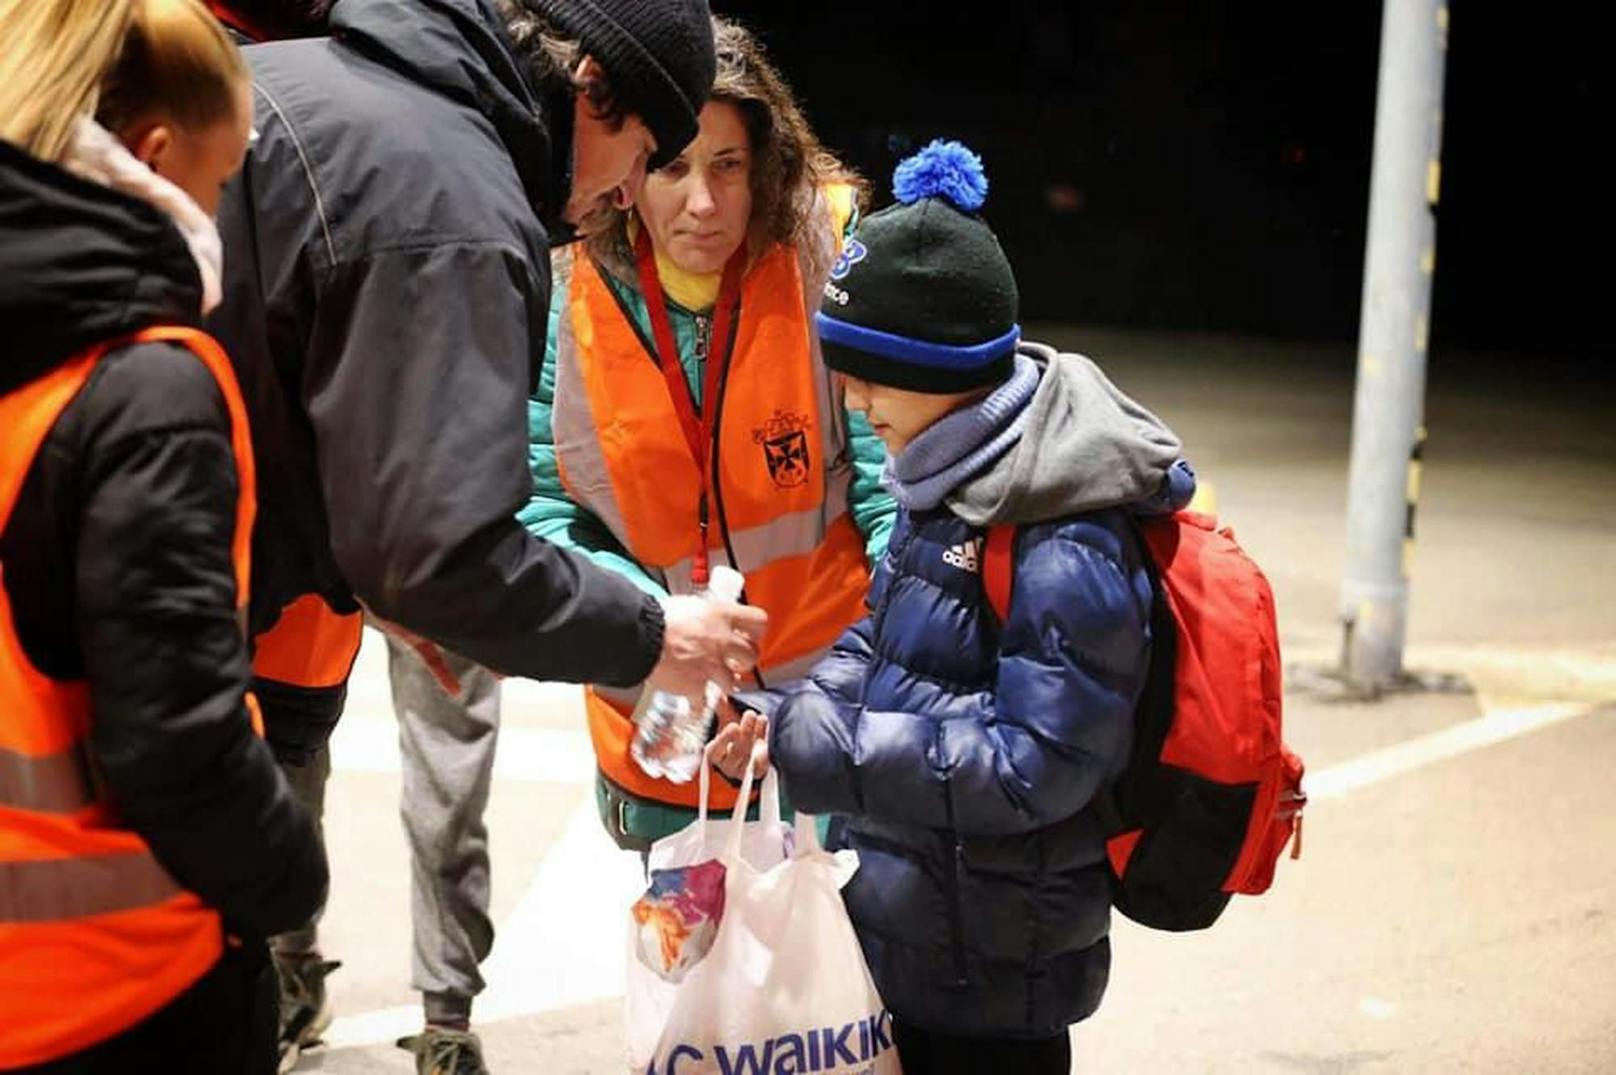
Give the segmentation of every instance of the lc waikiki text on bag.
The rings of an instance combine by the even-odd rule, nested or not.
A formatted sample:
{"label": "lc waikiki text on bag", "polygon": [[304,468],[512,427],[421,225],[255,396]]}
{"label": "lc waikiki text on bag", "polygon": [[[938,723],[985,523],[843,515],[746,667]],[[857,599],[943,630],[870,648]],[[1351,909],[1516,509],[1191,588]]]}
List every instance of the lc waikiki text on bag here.
{"label": "lc waikiki text on bag", "polygon": [[[650,899],[660,913],[648,914],[642,899],[631,926],[628,972],[628,1072],[633,1075],[902,1075],[889,1015],[874,986],[839,892],[859,867],[855,851],[825,852],[809,816],[798,814],[792,827],[780,822],[778,775],[772,769],[764,779],[759,822],[744,821],[755,775],[748,768],[734,814],[727,822],[707,821],[708,765],[702,764],[702,805],[696,823],[652,846]],[[712,865],[722,866],[722,900],[710,894]],[[699,952],[702,936],[716,919],[705,954]]]}

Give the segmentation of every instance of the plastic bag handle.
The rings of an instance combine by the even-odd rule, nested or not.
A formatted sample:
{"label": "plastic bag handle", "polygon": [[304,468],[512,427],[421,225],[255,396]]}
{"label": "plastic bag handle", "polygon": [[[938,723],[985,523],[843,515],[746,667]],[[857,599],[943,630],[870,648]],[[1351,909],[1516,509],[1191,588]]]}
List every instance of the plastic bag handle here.
{"label": "plastic bag handle", "polygon": [[[710,772],[714,740],[705,748],[699,779],[698,833],[701,847],[707,848],[709,801],[711,782]],[[777,769],[771,767],[762,782],[759,807],[760,820],[780,819],[780,782]],[[743,824],[750,801],[750,790],[754,780],[751,758],[731,817]]]}
{"label": "plastic bag handle", "polygon": [[814,816],[800,812],[794,813],[795,847],[795,856],[822,852],[823,848],[820,842]]}
{"label": "plastic bag handle", "polygon": [[759,821],[778,822],[781,818],[780,795],[780,779],[777,771],[772,765],[762,781],[759,805]]}
{"label": "plastic bag handle", "polygon": [[755,755],[748,757],[748,762],[734,809],[731,816],[732,822],[725,850],[722,859],[725,863],[739,861],[741,856],[741,847],[744,825],[755,777]]}
{"label": "plastic bag handle", "polygon": [[711,782],[710,773],[713,743],[709,742],[703,751],[703,758],[700,767],[699,784],[698,831],[701,847],[705,849],[707,843],[708,821],[708,803]]}

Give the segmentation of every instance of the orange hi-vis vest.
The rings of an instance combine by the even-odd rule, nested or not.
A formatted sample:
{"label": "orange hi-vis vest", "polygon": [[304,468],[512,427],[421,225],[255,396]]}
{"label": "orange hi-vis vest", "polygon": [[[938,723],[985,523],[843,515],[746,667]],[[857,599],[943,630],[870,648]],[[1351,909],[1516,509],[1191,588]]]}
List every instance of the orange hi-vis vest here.
{"label": "orange hi-vis vest", "polygon": [[[140,837],[125,826],[100,789],[86,744],[93,716],[87,682],[51,680],[30,662],[17,635],[0,563],[0,1070],[38,1064],[75,1053],[115,1036],[161,1009],[207,972],[223,953],[220,916],[170,876]],[[34,458],[50,430],[108,350],[132,344],[165,341],[183,345],[201,360],[218,383],[230,415],[239,489],[233,552],[239,609],[245,613],[255,503],[254,465],[245,407],[229,360],[213,339],[194,329],[161,326],[88,349],[45,376],[0,398],[0,530],[4,529]],[[250,694],[246,704],[259,724]]]}
{"label": "orange hi-vis vest", "polygon": [[[765,684],[803,675],[862,612],[870,574],[863,540],[847,508],[852,476],[842,404],[810,327],[844,221],[851,210],[851,189],[828,187],[819,203],[822,244],[817,261],[802,250],[776,245],[753,260],[742,279],[731,347],[714,338],[708,362],[729,362],[717,399],[702,399],[702,408],[718,408],[703,476],[680,424],[661,366],[589,255],[560,256],[555,284],[568,290],[558,329],[553,427],[559,473],[571,499],[598,517],[636,561],[661,578],[672,594],[691,593],[703,490],[710,494],[708,545],[712,563],[732,563],[745,577],[745,599],[771,616],[757,666]],[[586,691],[586,707],[597,760],[606,777],[627,792],[659,802],[695,806],[696,783],[680,785],[647,776],[630,758],[631,714],[639,692],[596,687]],[[718,785],[713,798],[719,809],[734,805],[734,789]]]}
{"label": "orange hi-vis vest", "polygon": [[252,667],[255,678],[293,686],[307,690],[336,691],[344,689],[362,642],[363,614],[358,612],[345,614],[334,611],[319,594],[306,593],[282,609],[279,619],[267,630],[256,636]]}

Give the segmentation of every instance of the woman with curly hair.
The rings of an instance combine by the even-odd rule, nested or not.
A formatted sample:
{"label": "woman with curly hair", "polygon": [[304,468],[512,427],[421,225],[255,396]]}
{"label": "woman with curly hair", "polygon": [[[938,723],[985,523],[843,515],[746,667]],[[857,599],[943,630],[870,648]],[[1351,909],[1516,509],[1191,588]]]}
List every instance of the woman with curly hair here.
{"label": "woman with curly hair", "polygon": [[[845,409],[839,385],[822,363],[812,317],[858,250],[845,247],[865,184],[820,146],[783,79],[745,28],[715,18],[718,74],[692,146],[648,178],[634,210],[621,213],[583,250],[556,258],[549,351],[530,415],[536,495],[522,516],[531,530],[553,541],[570,544],[657,594],[700,591],[713,564],[729,564],[744,575],[747,600],[771,614],[755,678],[765,686],[799,677],[862,611],[869,572],[884,550],[895,507],[879,480],[884,451],[868,425]],[[630,756],[631,714],[640,692],[591,688],[585,700],[600,773],[598,795],[607,829],[622,846],[639,849],[688,823],[697,804],[695,786],[643,771]],[[719,767],[734,777],[745,759],[718,757]]]}

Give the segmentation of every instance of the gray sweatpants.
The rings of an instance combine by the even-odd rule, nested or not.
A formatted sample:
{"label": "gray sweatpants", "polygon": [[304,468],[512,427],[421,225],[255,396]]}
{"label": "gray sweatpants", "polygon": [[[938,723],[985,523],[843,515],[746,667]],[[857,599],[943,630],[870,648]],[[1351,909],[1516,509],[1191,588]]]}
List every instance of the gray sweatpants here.
{"label": "gray sweatpants", "polygon": [[422,992],[428,1021],[469,1017],[472,998],[485,987],[478,966],[491,950],[494,932],[489,914],[490,864],[484,815],[489,796],[499,721],[499,682],[496,676],[469,660],[445,652],[446,664],[462,684],[459,697],[449,697],[414,650],[388,636],[390,675],[402,760],[401,816],[411,852],[413,953],[412,986]]}
{"label": "gray sweatpants", "polygon": [[[306,765],[280,765],[296,799],[303,805],[313,819],[317,833],[323,845],[324,839],[323,819],[326,787],[330,773],[329,744],[323,744]],[[273,950],[284,955],[308,955],[317,950],[317,927],[324,910],[323,905],[301,928],[273,937],[270,944]]]}

